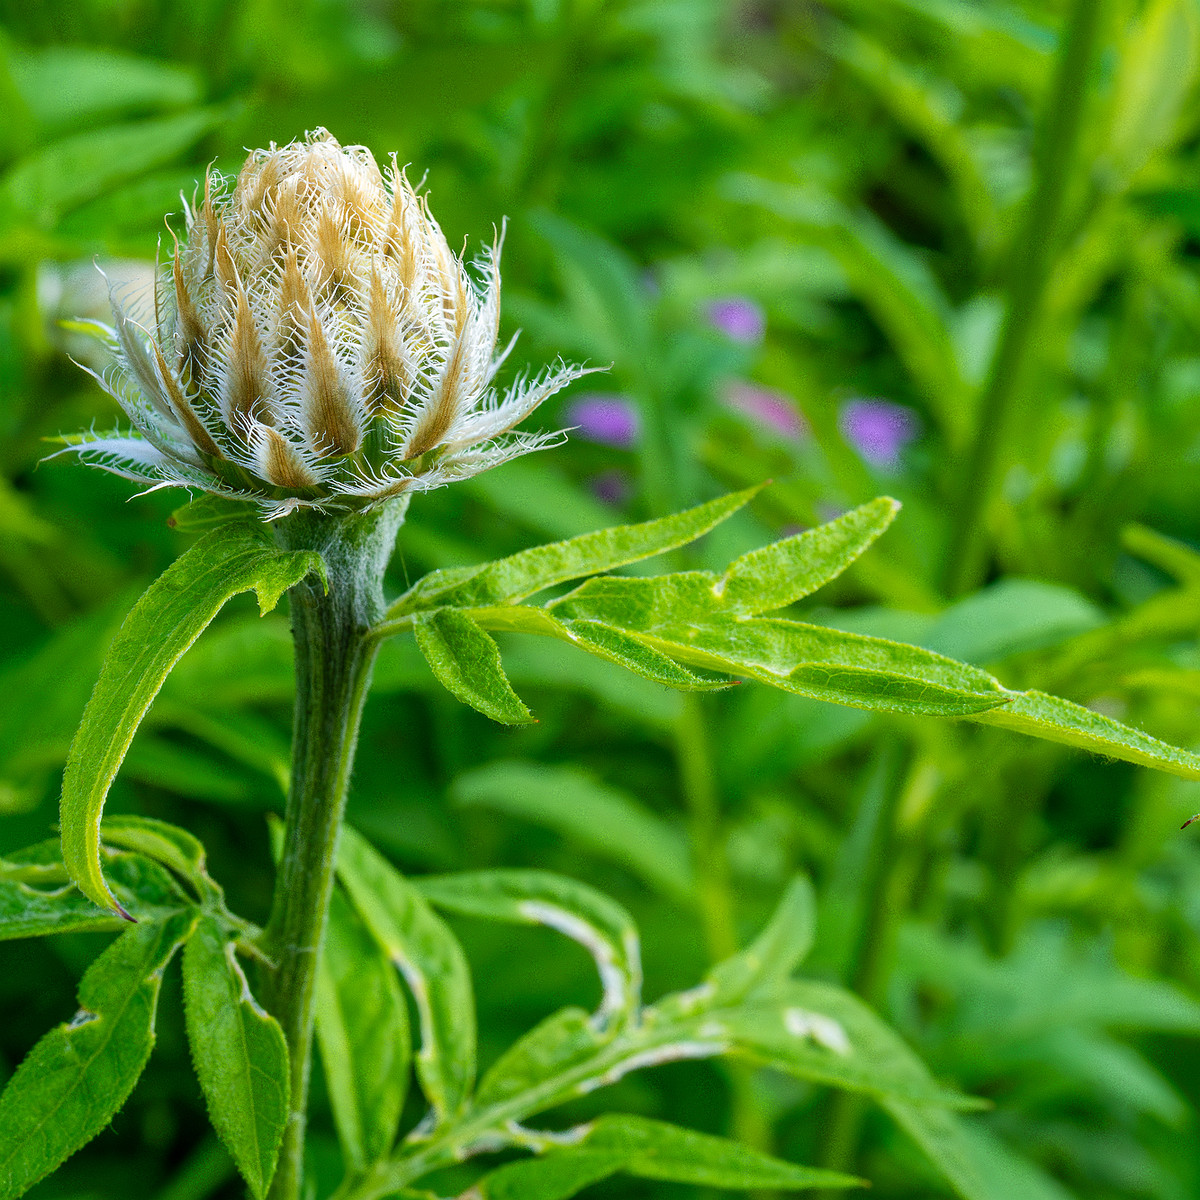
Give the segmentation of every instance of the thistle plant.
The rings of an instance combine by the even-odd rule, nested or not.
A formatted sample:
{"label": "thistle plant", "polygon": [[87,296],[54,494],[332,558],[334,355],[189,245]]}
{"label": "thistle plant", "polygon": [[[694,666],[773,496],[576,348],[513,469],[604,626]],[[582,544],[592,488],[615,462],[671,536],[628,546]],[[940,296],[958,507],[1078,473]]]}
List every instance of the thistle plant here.
{"label": "thistle plant", "polygon": [[[985,671],[912,646],[815,625],[785,611],[848,568],[893,521],[899,505],[882,497],[829,523],[741,555],[720,570],[628,576],[620,568],[691,543],[755,499],[756,487],[641,524],[611,528],[475,566],[434,571],[388,603],[383,575],[411,497],[547,443],[511,428],[579,371],[562,368],[495,394],[499,246],[485,256],[475,285],[402,173],[318,133],[302,143],[252,154],[232,189],[210,174],[156,292],[151,331],[118,304],[108,336],[118,361],[102,378],[134,424],[131,431],[70,439],[73,454],[154,487],[176,485],[209,493],[176,513],[175,527],[201,535],[140,598],[112,643],[66,761],[60,836],[0,862],[0,938],[99,928],[119,933],[81,980],[78,1013],[38,1042],[0,1097],[0,1200],[19,1196],[105,1127],[132,1089],[152,1049],[162,972],[181,947],[188,1037],[213,1124],[255,1198],[294,1200],[305,1194],[305,1132],[314,1038],[319,1046],[346,1173],[337,1200],[433,1195],[443,1167],[478,1163],[463,1200],[556,1200],[617,1172],[715,1187],[780,1190],[851,1187],[859,1181],[665,1123],[614,1113],[562,1130],[553,1111],[639,1070],[675,1060],[728,1056],[875,1099],[913,1136],[963,1196],[974,1196],[967,1141],[954,1111],[973,1102],[941,1087],[896,1035],[848,991],[796,975],[814,935],[811,887],[797,878],[757,940],[713,968],[697,988],[643,1003],[637,929],[620,905],[583,883],[539,870],[495,870],[409,880],[342,819],[376,650],[386,638],[411,633],[436,678],[457,699],[503,724],[532,720],[504,673],[496,630],[558,639],[668,687],[704,693],[743,678],[796,694],[877,711],[980,721],[1200,779],[1200,759],[1093,712],[1041,693],[1011,691]],[[263,929],[230,910],[193,834],[145,817],[103,818],[105,797],[139,725],[171,669],[231,596],[251,589],[265,614],[287,593],[295,645],[296,689],[291,773],[271,916]],[[584,946],[596,961],[601,995],[594,1012],[564,1006],[527,1033],[476,1082],[476,1031],[469,963],[438,910],[554,929]],[[421,1117],[402,1125],[412,1075],[423,1097]],[[529,1156],[489,1168],[487,1155],[516,1149]],[[415,1053],[402,981],[418,1018]]]}

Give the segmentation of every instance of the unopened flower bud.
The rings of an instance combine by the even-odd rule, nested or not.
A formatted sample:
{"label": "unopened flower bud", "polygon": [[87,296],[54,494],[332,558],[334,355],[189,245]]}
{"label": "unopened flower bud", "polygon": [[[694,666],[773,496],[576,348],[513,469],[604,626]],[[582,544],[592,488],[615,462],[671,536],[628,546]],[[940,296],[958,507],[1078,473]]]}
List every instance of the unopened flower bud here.
{"label": "unopened flower bud", "polygon": [[99,380],[128,414],[133,430],[80,436],[67,448],[85,460],[153,487],[182,485],[259,503],[269,517],[300,507],[361,508],[460,479],[556,441],[562,435],[512,432],[541,402],[586,371],[565,366],[521,379],[503,396],[491,384],[508,351],[497,354],[500,237],[468,271],[394,160],[383,172],[365,147],[342,147],[322,129],[302,142],[251,152],[233,186],[213,172],[205,180],[203,200],[185,206],[185,233],[155,285],[153,311],[140,321],[114,297],[114,325],[103,329],[117,360]]}

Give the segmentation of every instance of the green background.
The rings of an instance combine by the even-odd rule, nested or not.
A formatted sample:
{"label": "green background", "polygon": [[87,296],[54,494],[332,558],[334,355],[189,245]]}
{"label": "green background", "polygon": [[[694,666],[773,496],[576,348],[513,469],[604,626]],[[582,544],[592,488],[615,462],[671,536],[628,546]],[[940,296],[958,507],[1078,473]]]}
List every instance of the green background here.
{"label": "green background", "polygon": [[[49,834],[66,749],[111,634],[136,595],[187,543],[165,523],[183,494],[151,493],[47,454],[46,437],[116,420],[115,406],[69,359],[91,353],[59,320],[107,313],[101,265],[121,288],[145,283],[163,227],[209,163],[235,174],[246,147],[289,141],[316,126],[409,164],[453,246],[478,247],[506,216],[504,328],[524,331],[506,373],[563,358],[613,367],[546,405],[529,426],[571,424],[571,399],[596,390],[622,397],[641,418],[635,445],[570,444],[414,501],[393,568],[394,591],[432,567],[478,562],[537,542],[665,512],[770,477],[774,487],[674,565],[711,564],[886,492],[906,505],[882,543],[805,608],[806,618],[917,642],[993,669],[1008,686],[1051,689],[1186,746],[1200,736],[1200,307],[1200,7],[1192,0],[1026,5],[985,0],[368,2],[78,2],[0,8],[0,852]],[[822,900],[813,974],[850,983],[902,1031],[940,1077],[995,1104],[972,1122],[998,1198],[1198,1197],[1200,851],[1178,823],[1200,806],[1197,786],[984,729],[844,711],[747,685],[703,701],[697,723],[674,695],[559,645],[505,642],[508,672],[540,723],[520,732],[493,725],[442,693],[409,643],[387,647],[367,714],[349,818],[408,871],[536,864],[589,880],[627,903],[644,931],[649,997],[698,979],[730,920],[742,939],[763,919],[794,870],[810,871]],[[182,663],[134,744],[109,808],[171,819],[201,834],[235,908],[262,920],[272,883],[264,813],[279,810],[289,728],[290,649],[285,618],[235,603]],[[847,1157],[883,1197],[937,1196],[943,1185],[903,1135],[874,1110],[838,1115],[825,1093],[775,1077],[682,1063],[630,1078],[557,1119],[617,1108],[750,1138],[800,1162],[822,1162],[837,1122],[854,1130]],[[37,1197],[237,1197],[240,1187],[206,1123],[169,976],[153,1064],[110,1129],[35,1191]],[[459,921],[479,990],[485,1060],[561,1003],[595,1001],[589,961],[560,938]],[[0,948],[0,1074],[9,1072],[43,1031],[74,1012],[74,983],[105,937],[70,935]],[[911,440],[891,456],[855,444],[853,417],[863,398],[899,407]],[[337,1147],[317,1079],[312,1153],[320,1179],[337,1180]],[[730,336],[710,306],[734,298],[766,322],[762,338]],[[591,1189],[596,1197],[696,1197],[697,1190],[624,1180]],[[451,1195],[473,1178],[468,1168],[438,1184]]]}

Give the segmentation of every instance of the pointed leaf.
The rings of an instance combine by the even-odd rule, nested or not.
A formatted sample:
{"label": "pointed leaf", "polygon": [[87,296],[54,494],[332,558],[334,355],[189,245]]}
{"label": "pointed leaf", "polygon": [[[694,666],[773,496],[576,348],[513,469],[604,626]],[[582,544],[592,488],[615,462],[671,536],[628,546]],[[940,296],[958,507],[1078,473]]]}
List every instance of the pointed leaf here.
{"label": "pointed leaf", "polygon": [[[584,1152],[626,1153],[629,1157],[621,1170],[637,1177],[728,1189],[800,1190],[815,1187],[842,1188],[860,1186],[862,1181],[840,1173],[793,1164],[731,1140],[693,1131],[669,1123],[631,1115],[617,1114],[600,1117],[579,1145]],[[572,1147],[548,1153],[575,1153]]]}
{"label": "pointed leaf", "polygon": [[666,653],[707,668],[746,676],[796,694],[876,711],[947,716],[968,715],[1006,704],[1010,694],[988,673],[919,648],[885,640],[776,618],[755,618],[720,625],[660,626],[642,636]]}
{"label": "pointed leaf", "polygon": [[815,591],[840,574],[886,530],[899,510],[899,502],[887,497],[881,497],[821,526],[749,552],[732,562],[717,585],[720,600],[726,611],[752,616],[782,608]]}
{"label": "pointed leaf", "polygon": [[343,828],[338,854],[337,871],[360,917],[376,941],[405,977],[419,1016],[422,1044],[416,1058],[417,1075],[438,1120],[450,1118],[462,1108],[474,1080],[476,1048],[475,1007],[468,965],[460,945],[420,892],[374,849],[361,835],[348,826]]}
{"label": "pointed leaf", "polygon": [[629,1158],[624,1151],[592,1153],[581,1151],[573,1154],[549,1154],[543,1157],[510,1163],[496,1169],[478,1181],[472,1191],[482,1200],[565,1200],[578,1194],[581,1190],[618,1172]]}
{"label": "pointed leaf", "polygon": [[316,1032],[335,1123],[348,1167],[358,1171],[387,1155],[395,1139],[408,1085],[411,1052],[407,1010],[392,963],[368,933],[342,892],[334,891],[317,982]]}
{"label": "pointed leaf", "polygon": [[311,552],[285,552],[272,545],[258,526],[230,525],[207,534],[170,567],[140,598],[109,647],[99,678],[69,752],[63,784],[61,816],[64,863],[83,892],[102,907],[119,907],[104,881],[99,861],[99,823],[107,793],[140,723],[168,673],[232,595],[254,589],[263,614],[275,607],[282,593],[313,570],[323,571],[320,558]]}
{"label": "pointed leaf", "polygon": [[556,543],[540,546],[479,567],[435,571],[421,580],[392,606],[387,617],[394,618],[421,609],[440,606],[482,607],[519,601],[539,591],[574,578],[597,574],[654,556],[696,540],[742,507],[761,489],[752,488],[713,500],[683,512],[638,525],[613,527]]}
{"label": "pointed leaf", "polygon": [[207,874],[205,847],[196,837],[186,830],[157,819],[133,815],[123,815],[104,819],[101,831],[105,843],[133,850],[169,868],[192,884],[201,898],[221,893]]}
{"label": "pointed leaf", "polygon": [[1098,754],[1160,769],[1186,778],[1200,779],[1200,755],[1177,748],[1096,712],[1065,700],[1036,691],[1011,693],[1012,701],[1000,708],[971,715],[973,720],[1094,752]]}
{"label": "pointed leaf", "polygon": [[725,689],[733,685],[731,680],[701,675],[684,667],[666,655],[614,626],[583,619],[562,622],[571,641],[590,653],[619,665],[639,676],[676,689],[692,691],[708,691]]}
{"label": "pointed leaf", "polygon": [[597,1016],[605,1023],[613,1017],[633,1018],[640,1002],[641,974],[639,938],[631,917],[618,903],[583,883],[547,871],[510,869],[457,873],[453,875],[424,877],[418,884],[421,893],[435,905],[464,914],[520,924],[538,924],[554,929],[582,945],[595,961],[604,993]]}
{"label": "pointed leaf", "polygon": [[79,988],[79,1013],[43,1037],[20,1065],[0,1097],[0,1200],[15,1200],[106,1127],[131,1092],[146,1063],[153,1045],[156,1007],[164,968],[181,942],[187,938],[197,918],[185,912],[160,923],[144,922],[126,931],[87,969]]}
{"label": "pointed leaf", "polygon": [[777,991],[734,1008],[700,1009],[694,1020],[709,1035],[727,1037],[736,1051],[754,1061],[803,1079],[913,1103],[975,1108],[974,1102],[940,1087],[914,1052],[881,1019],[853,995],[835,986],[813,981],[791,981],[780,985]]}
{"label": "pointed leaf", "polygon": [[414,626],[417,644],[438,681],[459,700],[494,720],[511,725],[532,723],[533,719],[527,708],[513,690],[503,670],[499,649],[494,640],[467,614],[455,609],[445,608],[419,614]]}
{"label": "pointed leaf", "polygon": [[768,924],[748,948],[719,964],[710,971],[707,980],[714,990],[714,1001],[723,1005],[736,1003],[755,991],[768,991],[772,986],[785,980],[803,960],[811,948],[815,936],[816,908],[812,885],[806,877],[798,876],[793,879]]}
{"label": "pointed leaf", "polygon": [[481,1108],[500,1104],[559,1076],[571,1068],[587,1061],[610,1039],[610,1035],[598,1029],[590,1014],[580,1008],[566,1007],[546,1018],[505,1051],[484,1076],[477,1090],[474,1104]]}
{"label": "pointed leaf", "polygon": [[[57,843],[52,843],[55,862],[23,863],[16,854],[0,864],[0,941],[62,932],[119,929],[127,923],[115,911],[99,909],[70,882],[58,856]],[[120,905],[143,921],[160,921],[191,904],[169,873],[154,861],[137,854],[103,850],[102,855],[107,874]]]}
{"label": "pointed leaf", "polygon": [[280,1025],[256,1003],[234,952],[234,946],[212,918],[201,919],[184,952],[183,969],[186,1024],[193,1062],[206,1099],[211,1122],[230,1152],[254,1197],[263,1200],[272,1179],[288,1115],[289,1073],[287,1045]]}

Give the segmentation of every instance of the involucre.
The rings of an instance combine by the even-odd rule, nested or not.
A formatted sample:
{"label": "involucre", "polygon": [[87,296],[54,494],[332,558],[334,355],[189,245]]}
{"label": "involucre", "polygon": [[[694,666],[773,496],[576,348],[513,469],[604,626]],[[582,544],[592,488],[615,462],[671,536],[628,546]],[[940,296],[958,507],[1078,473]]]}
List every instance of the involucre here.
{"label": "involucre", "polygon": [[133,430],[78,435],[67,449],[94,464],[153,487],[178,485],[257,502],[273,518],[300,507],[357,509],[463,478],[556,441],[558,434],[512,432],[534,408],[585,370],[562,366],[519,380],[502,396],[491,384],[511,345],[497,355],[500,237],[468,271],[395,161],[383,172],[365,147],[342,147],[323,129],[301,142],[251,152],[232,187],[217,173],[207,175],[202,202],[185,206],[185,234],[156,283],[153,306],[144,323],[113,297],[114,326],[99,326],[117,361],[98,378],[132,420]]}

